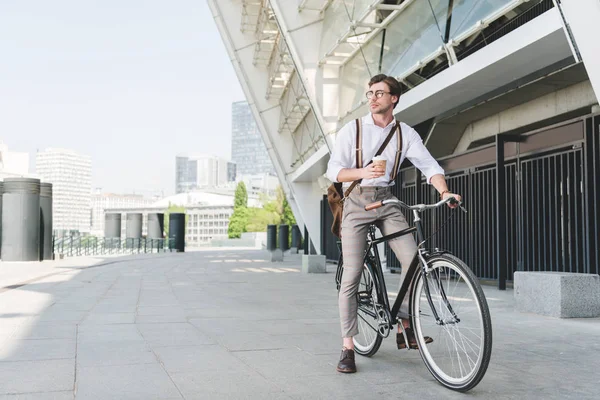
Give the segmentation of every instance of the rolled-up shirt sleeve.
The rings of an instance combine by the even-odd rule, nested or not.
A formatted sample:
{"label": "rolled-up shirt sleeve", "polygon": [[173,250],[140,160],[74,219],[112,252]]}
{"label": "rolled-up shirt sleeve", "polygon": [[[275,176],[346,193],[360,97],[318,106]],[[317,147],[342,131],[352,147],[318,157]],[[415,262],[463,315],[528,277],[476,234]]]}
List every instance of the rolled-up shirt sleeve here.
{"label": "rolled-up shirt sleeve", "polygon": [[445,175],[445,171],[443,169],[433,157],[427,149],[418,133],[411,127],[405,124],[402,129],[406,129],[408,139],[408,144],[406,152],[406,156],[412,163],[416,167],[425,175],[427,183],[431,185],[431,178],[438,174]]}
{"label": "rolled-up shirt sleeve", "polygon": [[355,133],[350,124],[347,124],[338,132],[334,148],[329,160],[326,176],[331,182],[338,182],[337,178],[340,171],[345,168],[354,168],[354,160],[351,156],[353,149],[351,138]]}

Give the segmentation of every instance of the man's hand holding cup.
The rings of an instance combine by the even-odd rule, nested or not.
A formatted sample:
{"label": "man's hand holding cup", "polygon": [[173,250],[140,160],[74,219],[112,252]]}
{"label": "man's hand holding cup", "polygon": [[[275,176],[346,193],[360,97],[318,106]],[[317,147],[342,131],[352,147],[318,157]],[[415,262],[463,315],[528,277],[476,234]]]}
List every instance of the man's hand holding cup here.
{"label": "man's hand holding cup", "polygon": [[363,178],[366,179],[373,179],[381,177],[385,175],[386,169],[386,163],[387,165],[386,159],[380,156],[373,157],[373,162],[369,165],[363,169],[365,174]]}

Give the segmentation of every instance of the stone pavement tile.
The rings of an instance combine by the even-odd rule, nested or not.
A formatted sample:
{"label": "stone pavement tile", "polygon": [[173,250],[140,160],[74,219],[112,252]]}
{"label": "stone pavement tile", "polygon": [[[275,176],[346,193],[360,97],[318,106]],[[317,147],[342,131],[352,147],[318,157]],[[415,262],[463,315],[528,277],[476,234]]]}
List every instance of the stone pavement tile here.
{"label": "stone pavement tile", "polygon": [[94,307],[98,301],[98,298],[82,297],[77,298],[61,299],[53,304],[53,308],[59,309],[65,311],[89,311],[94,308]]}
{"label": "stone pavement tile", "polygon": [[341,350],[341,339],[339,335],[337,335],[326,333],[306,333],[302,334],[298,334],[278,335],[273,337],[280,338],[289,347],[295,347],[306,352],[314,355],[323,354],[339,354]]}
{"label": "stone pavement tile", "polygon": [[270,350],[288,348],[296,347],[285,340],[282,335],[273,336],[263,332],[253,332],[245,334],[234,331],[230,331],[221,335],[216,338],[220,344],[230,351],[239,351]]}
{"label": "stone pavement tile", "polygon": [[99,399],[103,400],[116,398],[125,399],[138,399],[142,400],[157,399],[182,399],[181,395],[169,376],[158,363],[153,364],[145,364],[118,366],[88,367],[78,367],[76,399]]}
{"label": "stone pavement tile", "polygon": [[135,322],[139,324],[165,323],[184,323],[188,322],[187,317],[182,312],[169,315],[139,315],[135,317]]}
{"label": "stone pavement tile", "polygon": [[212,336],[220,336],[229,334],[233,332],[262,332],[263,321],[242,320],[235,318],[190,318],[189,323],[195,326],[199,330]]}
{"label": "stone pavement tile", "polygon": [[257,324],[261,330],[272,335],[308,334],[327,333],[325,332],[335,333],[339,333],[340,329],[339,322],[335,323],[337,329],[332,331],[329,324],[325,323],[317,324],[319,323],[306,323],[307,320],[297,319],[291,320],[267,320],[258,322]]}
{"label": "stone pavement tile", "polygon": [[164,306],[141,306],[137,308],[137,316],[163,316],[168,315],[179,314],[184,315],[181,305],[173,306],[175,305],[166,305]]}
{"label": "stone pavement tile", "polygon": [[61,360],[23,361],[9,362],[0,362],[0,375],[1,379],[0,390],[0,394],[7,394],[58,391],[69,391],[73,390],[74,376],[75,371],[74,360]]}
{"label": "stone pavement tile", "polygon": [[246,399],[250,400],[261,399],[291,399],[277,386],[254,371],[238,372],[209,371],[197,373],[193,371],[179,372],[170,374],[173,380],[186,399],[205,399],[209,400],[218,399]]}
{"label": "stone pavement tile", "polygon": [[143,343],[144,339],[135,324],[114,324],[110,325],[94,325],[78,326],[78,343],[83,344],[101,342],[126,341],[139,341]]}
{"label": "stone pavement tile", "polygon": [[0,351],[0,362],[17,361],[31,361],[42,360],[65,359],[75,359],[76,343],[74,339],[40,339],[38,340],[19,340],[11,341],[10,345],[3,347]]}
{"label": "stone pavement tile", "polygon": [[156,363],[157,361],[155,356],[151,349],[142,341],[115,341],[111,342],[100,342],[79,344],[77,351],[77,362],[79,366],[107,366],[116,365],[147,364]]}
{"label": "stone pavement tile", "polygon": [[74,395],[72,390],[70,391],[47,392],[35,393],[16,394],[10,395],[0,395],[0,400],[74,400]]}
{"label": "stone pavement tile", "polygon": [[216,344],[216,340],[201,332],[192,325],[188,323],[156,323],[154,324],[147,323],[143,324],[136,324],[143,337],[152,348],[163,346],[176,346],[193,345]]}
{"label": "stone pavement tile", "polygon": [[80,325],[80,326],[91,325],[123,324],[131,324],[135,322],[135,313],[115,313],[113,312],[109,313],[99,312],[93,311],[84,318]]}
{"label": "stone pavement tile", "polygon": [[202,304],[202,308],[194,304],[193,306],[189,303],[183,308],[186,314],[189,319],[196,319],[225,318],[236,319],[241,321],[246,320],[255,320],[262,315],[261,313],[254,311],[247,312],[235,307],[217,306],[213,305],[209,306]]}
{"label": "stone pavement tile", "polygon": [[94,312],[105,313],[135,313],[137,308],[137,302],[121,302],[117,300],[110,300],[103,300],[96,305],[93,309]]}
{"label": "stone pavement tile", "polygon": [[39,321],[43,322],[50,321],[73,322],[79,322],[84,318],[88,311],[81,311],[63,310],[56,308],[52,307],[40,315]]}
{"label": "stone pavement tile", "polygon": [[279,350],[252,351],[240,352],[236,352],[235,356],[242,360],[248,366],[268,379],[302,377],[313,376],[329,376],[339,374],[332,366],[322,361],[322,358],[317,357],[297,349],[283,349]]}
{"label": "stone pavement tile", "polygon": [[0,292],[2,299],[0,303],[0,314],[4,319],[8,315],[16,316],[21,315],[34,315],[44,311],[52,304],[53,299],[51,295],[47,293],[38,292],[29,285],[27,285],[16,289],[10,290],[6,292]]}
{"label": "stone pavement tile", "polygon": [[161,347],[156,348],[155,351],[164,367],[169,373],[176,372],[184,372],[188,371],[201,373],[210,371],[233,372],[246,372],[252,370],[232,353],[220,346],[216,345],[203,345],[201,346]]}
{"label": "stone pavement tile", "polygon": [[157,291],[143,291],[139,299],[139,303],[138,303],[140,307],[161,306],[178,306],[179,302],[174,295],[162,296],[151,293]]}
{"label": "stone pavement tile", "polygon": [[343,374],[339,373],[335,376],[329,376],[325,377],[319,376],[304,377],[300,380],[292,377],[284,379],[276,379],[275,382],[283,391],[287,395],[293,399],[320,400],[330,400],[339,399],[343,400],[352,399],[391,399],[390,393],[383,394],[381,388],[376,382],[370,383],[364,381],[358,378],[358,374]]}

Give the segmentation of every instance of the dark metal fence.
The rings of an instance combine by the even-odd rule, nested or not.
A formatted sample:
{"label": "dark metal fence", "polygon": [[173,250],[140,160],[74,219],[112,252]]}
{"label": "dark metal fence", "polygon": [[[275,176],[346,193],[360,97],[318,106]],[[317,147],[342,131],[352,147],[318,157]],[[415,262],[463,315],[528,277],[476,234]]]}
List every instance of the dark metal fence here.
{"label": "dark metal fence", "polygon": [[61,237],[53,236],[53,252],[55,258],[78,256],[105,255],[116,254],[134,254],[149,253],[172,252],[178,251],[174,248],[175,244],[174,239],[126,238],[127,239],[98,237],[90,236],[73,236]]}
{"label": "dark metal fence", "polygon": [[[447,224],[443,225],[452,211],[448,208],[427,212],[423,217],[426,238],[431,236],[430,247],[449,250],[467,263],[478,277],[485,280],[497,280],[500,288],[505,275],[507,281],[512,281],[514,271],[546,271],[599,273],[600,254],[598,247],[600,243],[600,116],[588,116],[519,136],[517,143],[505,143],[506,154],[504,160],[504,185],[499,184],[494,145],[478,150],[480,157],[473,151],[461,162],[461,155],[439,160],[446,171],[448,185],[452,190],[461,194],[468,213],[456,212]],[[412,167],[402,170],[393,192],[401,200],[409,204],[435,202],[440,198],[434,188],[426,183],[418,172]],[[330,232],[332,217],[325,196],[322,201],[322,250],[329,260],[337,260],[339,253],[337,239]],[[393,270],[402,268],[393,253],[386,245],[387,266]],[[506,225],[500,237],[499,214]],[[506,249],[502,254],[498,253],[499,243]],[[503,196],[505,204],[498,202],[498,195]],[[410,224],[413,218],[408,212],[406,218]]]}
{"label": "dark metal fence", "polygon": [[[423,219],[429,233],[437,230],[431,241],[431,246],[451,251],[466,262],[480,279],[498,280],[501,268],[498,251],[498,194],[505,197],[504,219],[506,227],[504,234],[505,246],[506,280],[512,281],[514,271],[548,271],[598,273],[599,255],[597,250],[600,234],[600,117],[596,116],[535,133],[535,140],[528,141],[528,134],[522,137],[523,144],[513,144],[515,151],[504,160],[505,184],[498,193],[497,168],[495,162],[446,171],[448,186],[462,195],[468,214],[457,213],[445,226],[441,227],[451,211],[446,209],[429,212]],[[396,193],[398,198],[408,203],[438,201],[436,191],[411,169],[402,170]],[[387,248],[388,265],[394,269],[400,266],[393,253]],[[415,196],[420,186],[420,200]],[[412,215],[406,218],[412,223]]]}

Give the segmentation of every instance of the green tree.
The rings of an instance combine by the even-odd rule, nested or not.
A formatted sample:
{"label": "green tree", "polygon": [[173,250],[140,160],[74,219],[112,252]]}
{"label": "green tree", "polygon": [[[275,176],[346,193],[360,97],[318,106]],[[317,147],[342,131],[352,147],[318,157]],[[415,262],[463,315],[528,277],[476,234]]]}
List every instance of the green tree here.
{"label": "green tree", "polygon": [[246,187],[243,181],[237,184],[234,200],[234,210],[237,208],[242,207],[246,208],[248,205],[248,197]]}
{"label": "green tree", "polygon": [[289,225],[293,225],[296,224],[296,221],[290,206],[286,198],[284,198],[283,202],[281,219],[282,219],[281,223]]}
{"label": "green tree", "polygon": [[228,228],[228,238],[240,238],[243,232],[247,232],[247,228],[250,212],[247,207],[248,197],[245,185],[242,181],[237,185],[234,200],[234,211],[230,218]]}
{"label": "green tree", "polygon": [[278,213],[272,210],[262,207],[264,208],[248,208],[249,214],[247,229],[248,232],[262,232],[266,231],[267,225],[274,224],[279,224],[280,220],[280,217]]}
{"label": "green tree", "polygon": [[228,228],[228,238],[240,238],[242,233],[247,231],[246,229],[248,222],[248,218],[249,210],[244,207],[240,207],[236,209],[234,207],[234,211],[230,218]]}
{"label": "green tree", "polygon": [[296,221],[285,195],[282,187],[278,185],[275,198],[269,198],[264,195],[261,196],[262,208],[249,208],[247,231],[252,232],[262,232],[266,231],[267,225],[274,224],[274,225],[285,224],[292,225],[296,223]]}

